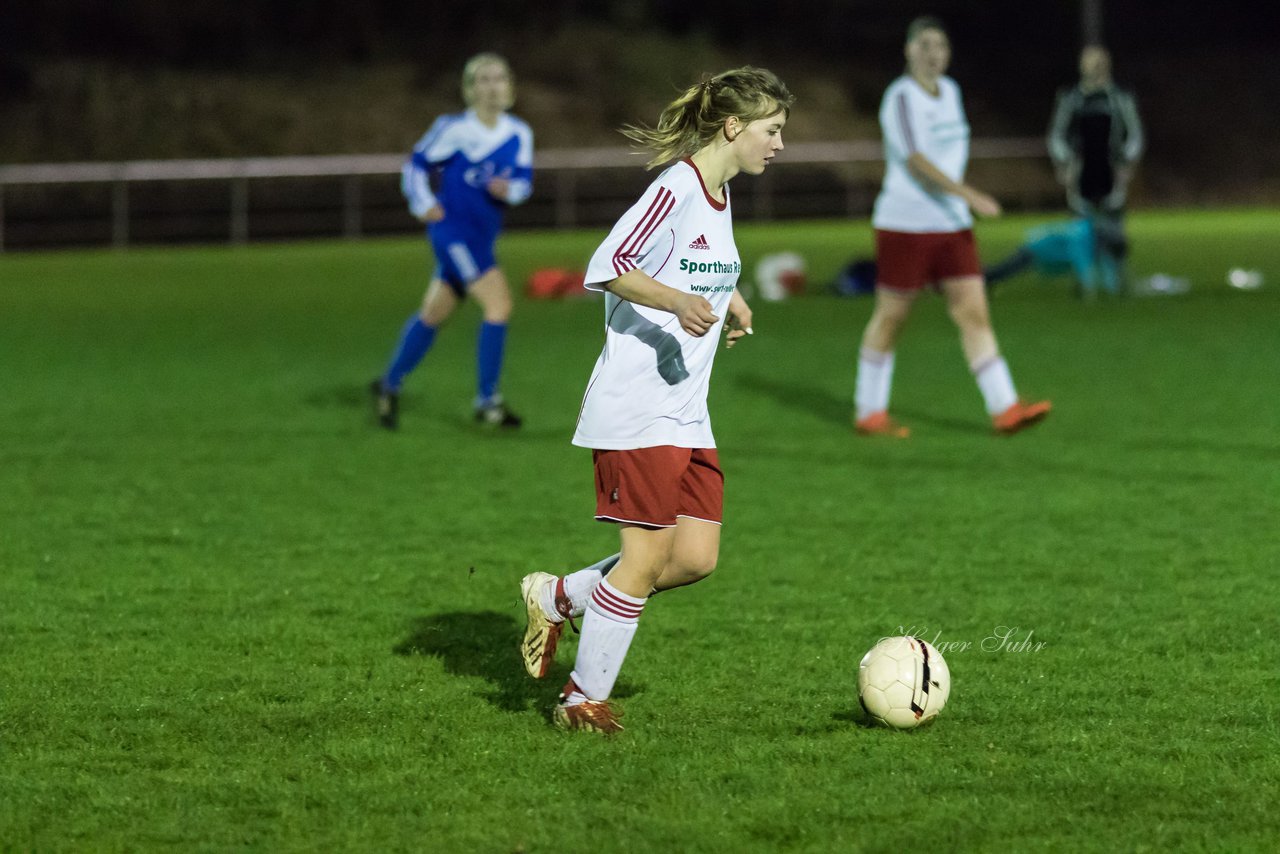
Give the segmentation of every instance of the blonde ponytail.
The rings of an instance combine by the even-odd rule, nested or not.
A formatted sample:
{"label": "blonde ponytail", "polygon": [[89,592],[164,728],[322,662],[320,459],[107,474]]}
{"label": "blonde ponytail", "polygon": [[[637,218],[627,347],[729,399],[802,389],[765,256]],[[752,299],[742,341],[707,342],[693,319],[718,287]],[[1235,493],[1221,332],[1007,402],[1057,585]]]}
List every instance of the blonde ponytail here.
{"label": "blonde ponytail", "polygon": [[663,110],[655,126],[629,125],[622,127],[621,132],[641,149],[653,152],[654,156],[646,163],[646,169],[693,155],[720,133],[725,119],[734,115],[746,123],[771,116],[781,111],[788,114],[794,98],[781,80],[769,70],[746,66],[717,74],[687,89]]}

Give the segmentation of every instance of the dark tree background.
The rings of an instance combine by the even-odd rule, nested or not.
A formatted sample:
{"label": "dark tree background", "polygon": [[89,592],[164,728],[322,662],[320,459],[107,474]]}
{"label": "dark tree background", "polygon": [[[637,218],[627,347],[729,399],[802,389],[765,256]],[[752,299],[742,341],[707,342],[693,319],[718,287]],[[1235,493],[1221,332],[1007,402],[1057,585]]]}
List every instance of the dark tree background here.
{"label": "dark tree background", "polygon": [[[1079,42],[1080,4],[1074,0],[985,0],[981,3],[941,0],[912,7],[869,0],[802,0],[753,11],[739,0],[488,0],[484,3],[397,0],[308,0],[186,0],[178,5],[167,0],[42,0],[38,3],[10,3],[0,10],[0,45],[9,59],[53,55],[97,56],[138,62],[220,66],[250,62],[273,63],[287,56],[353,62],[425,52],[449,55],[465,42],[484,42],[506,34],[544,34],[578,20],[596,20],[625,28],[654,27],[677,35],[694,31],[709,33],[721,44],[804,52],[831,57],[882,53],[900,42],[905,21],[920,11],[940,15],[967,49],[1001,54],[1001,65],[1038,65],[1048,46],[1065,45],[1069,51]],[[1122,52],[1178,54],[1205,48],[1275,47],[1280,28],[1280,12],[1274,4],[1220,0],[1212,5],[1116,2],[1104,6],[1104,38]]]}
{"label": "dark tree background", "polygon": [[[521,80],[521,112],[534,123],[542,143],[597,142],[622,120],[642,118],[700,63],[758,64],[776,68],[809,97],[800,103],[805,137],[831,139],[867,132],[883,87],[900,69],[904,24],[917,13],[935,13],[948,23],[955,47],[952,74],[961,82],[978,135],[1043,134],[1055,89],[1072,82],[1082,34],[1079,0],[939,0],[918,6],[860,0],[797,0],[760,7],[737,0],[493,0],[478,4],[435,0],[184,0],[32,0],[0,4],[0,160],[106,159],[151,156],[216,156],[402,149],[433,111],[456,104],[457,71],[466,56],[491,47],[509,54]],[[1274,52],[1280,41],[1280,4],[1220,0],[1211,5],[1112,1],[1103,5],[1103,38],[1114,54],[1117,80],[1135,89],[1149,130],[1150,152],[1144,173],[1154,195],[1167,201],[1274,200],[1280,196],[1273,114],[1280,87]],[[412,68],[407,77],[375,76],[372,69]],[[377,112],[336,121],[341,110],[359,114],[362,103]]]}

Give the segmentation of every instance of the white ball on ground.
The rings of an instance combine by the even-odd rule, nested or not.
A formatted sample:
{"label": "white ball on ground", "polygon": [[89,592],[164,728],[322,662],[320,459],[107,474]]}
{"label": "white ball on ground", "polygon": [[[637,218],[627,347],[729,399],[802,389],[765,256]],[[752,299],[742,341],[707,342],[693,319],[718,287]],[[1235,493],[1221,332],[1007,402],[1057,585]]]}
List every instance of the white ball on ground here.
{"label": "white ball on ground", "polygon": [[862,657],[858,671],[858,693],[861,706],[875,722],[897,729],[911,729],[931,721],[941,712],[949,697],[951,685],[950,671],[941,654],[929,643],[917,637],[899,636],[882,639]]}

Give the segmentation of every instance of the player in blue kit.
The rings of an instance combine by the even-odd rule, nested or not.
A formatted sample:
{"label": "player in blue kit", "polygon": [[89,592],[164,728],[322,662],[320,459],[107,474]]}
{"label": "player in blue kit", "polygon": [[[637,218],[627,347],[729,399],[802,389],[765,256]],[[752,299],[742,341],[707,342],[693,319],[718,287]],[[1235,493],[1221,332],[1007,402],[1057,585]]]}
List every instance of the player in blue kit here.
{"label": "player in blue kit", "polygon": [[507,281],[496,261],[494,247],[507,207],[525,202],[532,192],[532,132],[526,123],[507,112],[514,100],[513,76],[505,58],[493,53],[480,53],[465,63],[461,90],[469,109],[461,113],[440,116],[415,146],[402,171],[401,188],[412,214],[424,224],[438,264],[419,310],[407,322],[385,372],[370,384],[378,419],[387,430],[398,428],[400,390],[405,377],[421,362],[433,344],[438,329],[468,294],[478,302],[484,315],[477,342],[477,393],[473,404],[477,422],[509,428],[520,427],[521,420],[507,406],[498,390],[512,301]]}

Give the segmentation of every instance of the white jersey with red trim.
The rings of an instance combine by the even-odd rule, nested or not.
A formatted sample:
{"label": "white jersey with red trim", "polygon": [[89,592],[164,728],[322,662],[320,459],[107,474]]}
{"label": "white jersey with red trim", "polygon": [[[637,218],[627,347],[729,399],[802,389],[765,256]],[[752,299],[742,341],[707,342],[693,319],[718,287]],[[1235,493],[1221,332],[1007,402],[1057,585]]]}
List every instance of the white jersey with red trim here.
{"label": "white jersey with red trim", "polygon": [[973,220],[967,204],[960,197],[943,192],[913,176],[907,167],[907,160],[914,153],[920,153],[952,180],[962,183],[967,166],[970,132],[958,84],[949,77],[938,78],[939,95],[931,95],[912,77],[905,75],[892,82],[884,94],[879,116],[883,138],[886,167],[882,189],[875,203],[872,220],[874,228],[894,231],[920,233],[953,232],[971,228]]}
{"label": "white jersey with red trim", "polygon": [[[707,406],[710,375],[724,320],[742,267],[733,235],[728,186],[724,188],[724,203],[717,202],[708,194],[697,168],[686,159],[667,168],[621,218],[591,258],[585,280],[587,289],[605,290],[606,340],[585,393],[573,444],[596,449],[632,449],[665,445],[690,448],[715,448]],[[719,321],[702,337],[689,336],[672,313],[633,304],[604,289],[605,284],[636,268],[669,287],[706,297]]]}

